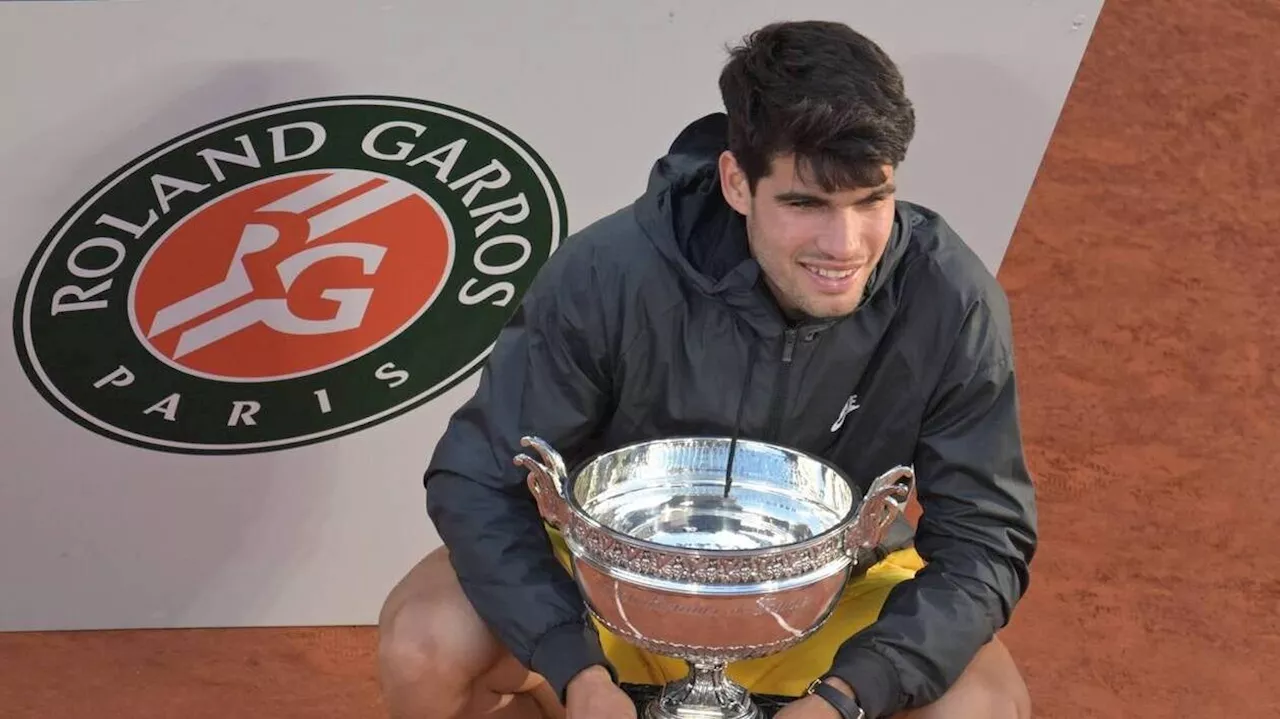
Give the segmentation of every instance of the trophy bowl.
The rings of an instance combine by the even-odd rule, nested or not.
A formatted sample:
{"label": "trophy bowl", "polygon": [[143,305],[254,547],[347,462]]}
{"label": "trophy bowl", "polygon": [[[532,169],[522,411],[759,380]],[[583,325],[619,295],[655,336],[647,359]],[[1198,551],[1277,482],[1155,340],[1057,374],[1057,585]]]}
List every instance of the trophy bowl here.
{"label": "trophy bowl", "polygon": [[710,437],[680,437],[640,442],[598,455],[570,475],[557,451],[537,436],[521,440],[537,457],[522,452],[513,461],[529,471],[528,484],[543,520],[560,531],[571,554],[574,579],[593,618],[622,639],[653,653],[684,660],[691,668],[686,676],[664,686],[642,715],[648,719],[755,719],[763,716],[745,688],[725,676],[728,663],[779,653],[808,637],[827,620],[852,572],[874,560],[873,550],[908,499],[915,476],[909,467],[897,466],[874,479],[863,496],[856,495],[854,484],[827,462],[806,453],[758,441]]}

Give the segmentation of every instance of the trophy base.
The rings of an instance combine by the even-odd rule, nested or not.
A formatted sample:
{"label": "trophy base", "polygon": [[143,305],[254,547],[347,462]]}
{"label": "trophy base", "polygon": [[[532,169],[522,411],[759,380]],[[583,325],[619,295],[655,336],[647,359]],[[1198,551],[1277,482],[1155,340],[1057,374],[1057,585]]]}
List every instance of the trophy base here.
{"label": "trophy base", "polygon": [[691,663],[689,675],[664,686],[657,697],[647,704],[642,715],[642,719],[765,719],[765,713],[752,700],[746,689],[726,676],[724,666],[706,665]]}

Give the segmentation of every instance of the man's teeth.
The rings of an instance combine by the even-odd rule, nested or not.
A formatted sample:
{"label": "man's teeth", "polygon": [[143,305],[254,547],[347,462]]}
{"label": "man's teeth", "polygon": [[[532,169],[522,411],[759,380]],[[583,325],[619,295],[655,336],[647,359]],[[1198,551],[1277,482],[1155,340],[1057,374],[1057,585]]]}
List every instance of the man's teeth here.
{"label": "man's teeth", "polygon": [[832,279],[843,279],[851,276],[854,272],[854,270],[848,270],[838,271],[806,266],[808,270],[822,277]]}

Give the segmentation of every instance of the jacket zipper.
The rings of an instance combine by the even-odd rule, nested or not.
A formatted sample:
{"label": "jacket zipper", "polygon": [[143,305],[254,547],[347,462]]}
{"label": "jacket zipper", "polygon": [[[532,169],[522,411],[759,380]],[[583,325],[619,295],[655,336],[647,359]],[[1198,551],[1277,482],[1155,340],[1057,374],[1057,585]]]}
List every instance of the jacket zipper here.
{"label": "jacket zipper", "polygon": [[774,443],[779,442],[786,396],[788,392],[789,378],[793,356],[798,334],[798,329],[790,328],[785,331],[785,339],[782,357],[782,369],[778,387],[774,394],[770,417],[770,426],[769,435]]}

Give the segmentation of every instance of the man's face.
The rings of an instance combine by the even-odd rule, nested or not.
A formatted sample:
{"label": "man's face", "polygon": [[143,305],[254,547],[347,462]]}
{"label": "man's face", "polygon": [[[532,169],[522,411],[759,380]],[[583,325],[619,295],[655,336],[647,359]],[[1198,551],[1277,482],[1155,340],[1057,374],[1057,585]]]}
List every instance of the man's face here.
{"label": "man's face", "polygon": [[894,219],[894,172],[891,166],[884,167],[886,181],[877,187],[829,192],[805,182],[798,173],[794,157],[786,156],[774,159],[771,172],[757,183],[754,194],[732,155],[726,151],[720,157],[721,183],[727,202],[746,218],[750,248],[779,304],[788,312],[799,311],[816,318],[839,317],[856,310],[868,279],[888,244]]}

